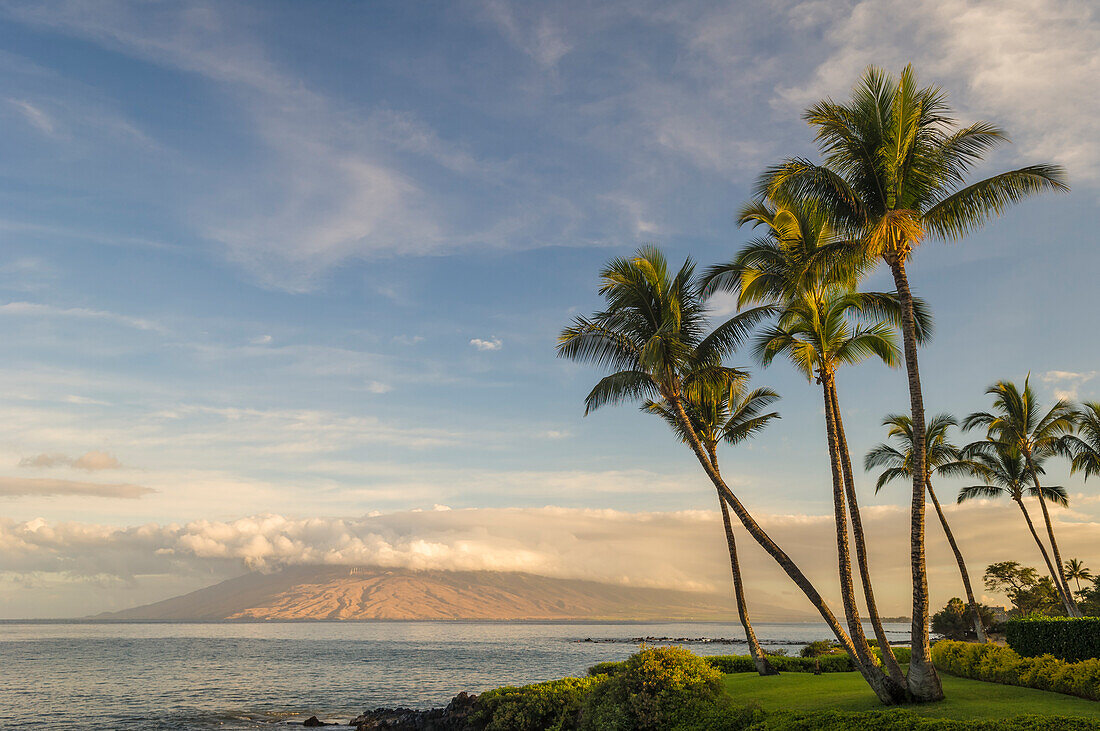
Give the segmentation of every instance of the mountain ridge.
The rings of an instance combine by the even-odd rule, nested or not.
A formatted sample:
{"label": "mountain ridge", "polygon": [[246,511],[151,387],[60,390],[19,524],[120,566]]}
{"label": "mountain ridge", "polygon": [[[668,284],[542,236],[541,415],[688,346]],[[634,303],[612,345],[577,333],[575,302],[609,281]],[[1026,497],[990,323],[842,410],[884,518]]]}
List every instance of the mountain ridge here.
{"label": "mountain ridge", "polygon": [[[732,598],[712,593],[634,587],[576,579],[561,579],[516,572],[416,570],[367,567],[297,566],[268,574],[253,572],[180,596],[124,610],[100,613],[90,619],[102,620],[192,621],[383,620],[478,620],[489,621],[556,620],[631,620],[736,621]],[[798,621],[813,618],[808,613],[753,601],[751,608],[758,621]]]}

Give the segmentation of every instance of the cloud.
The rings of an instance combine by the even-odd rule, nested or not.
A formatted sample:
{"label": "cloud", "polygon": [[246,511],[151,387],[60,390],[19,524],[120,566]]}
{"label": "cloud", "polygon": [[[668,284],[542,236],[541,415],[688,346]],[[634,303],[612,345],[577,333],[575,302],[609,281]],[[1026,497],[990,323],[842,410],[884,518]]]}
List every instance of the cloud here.
{"label": "cloud", "polygon": [[66,308],[30,302],[18,301],[0,305],[0,315],[38,317],[68,318],[86,320],[96,320],[114,323],[141,330],[149,331],[164,332],[164,328],[157,323],[147,319],[138,318],[107,311],[84,308]]}
{"label": "cloud", "polygon": [[1056,384],[1054,391],[1055,397],[1059,399],[1076,400],[1078,396],[1078,389],[1085,383],[1091,380],[1098,374],[1095,370],[1085,373],[1055,370],[1042,373],[1041,380],[1045,383]]}
{"label": "cloud", "polygon": [[267,345],[273,343],[273,337],[268,334],[264,334],[252,338],[249,342],[253,345]]}
{"label": "cloud", "polygon": [[150,488],[128,484],[104,484],[45,478],[26,478],[0,477],[0,496],[12,497],[21,496],[57,496],[61,495],[135,499],[157,491]]}
{"label": "cloud", "polygon": [[502,349],[503,343],[501,339],[495,337],[488,340],[476,338],[470,340],[469,344],[480,351],[498,351]]}
{"label": "cloud", "polygon": [[384,394],[392,391],[392,387],[385,383],[377,381],[369,381],[366,385],[367,391],[374,394]]}
{"label": "cloud", "polygon": [[921,74],[923,83],[937,82],[952,91],[951,100],[967,117],[992,120],[1004,125],[1017,143],[1012,155],[1032,161],[1053,161],[1066,165],[1072,178],[1097,181],[1100,167],[1100,99],[1093,87],[1100,70],[1100,17],[1090,0],[1000,0],[993,2],[942,0],[918,0],[902,3],[889,0],[864,0],[822,13],[817,2],[794,3],[788,10],[792,20],[810,11],[823,23],[819,32],[835,46],[807,82],[780,88],[776,102],[791,109],[826,96],[845,97],[852,83],[867,65],[874,64],[896,71],[911,61]]}
{"label": "cloud", "polygon": [[49,454],[43,453],[35,456],[21,459],[19,463],[19,467],[50,468],[64,466],[91,471],[118,469],[123,466],[118,459],[107,453],[98,451],[90,451],[76,458],[71,457],[61,454]]}
{"label": "cloud", "polygon": [[[641,586],[728,591],[728,564],[718,511],[634,512],[556,507],[442,510],[438,504],[431,509],[348,518],[294,518],[267,513],[226,521],[198,520],[185,524],[150,524],[125,528],[81,523],[51,523],[40,519],[20,522],[0,519],[0,572],[66,574],[73,576],[114,576],[130,580],[147,573],[232,575],[247,567],[269,569],[289,565],[368,565],[420,569],[522,571],[562,578],[578,578]],[[1042,561],[1019,515],[1011,506],[983,502],[945,508],[976,580],[987,563],[1009,559],[1038,567]],[[873,507],[863,513],[871,554],[871,568],[883,611],[890,615],[908,612],[908,510],[901,507]],[[835,534],[831,515],[759,514],[758,521],[835,604]],[[808,606],[782,570],[737,526],[747,587],[757,591],[782,598],[793,609]],[[952,553],[935,526],[930,526],[927,547],[933,605],[940,606],[962,590]],[[1087,555],[1100,524],[1053,515],[1064,554]]]}
{"label": "cloud", "polygon": [[[570,50],[570,44],[566,41],[562,27],[548,16],[544,14],[529,18],[517,16],[517,7],[507,0],[488,0],[482,4],[486,15],[512,45],[530,57],[542,68],[548,70],[553,68]],[[519,9],[529,9],[535,7],[520,3]]]}
{"label": "cloud", "polygon": [[28,123],[47,135],[53,135],[56,127],[55,122],[41,109],[27,101],[16,99],[7,99],[8,103],[18,111]]}

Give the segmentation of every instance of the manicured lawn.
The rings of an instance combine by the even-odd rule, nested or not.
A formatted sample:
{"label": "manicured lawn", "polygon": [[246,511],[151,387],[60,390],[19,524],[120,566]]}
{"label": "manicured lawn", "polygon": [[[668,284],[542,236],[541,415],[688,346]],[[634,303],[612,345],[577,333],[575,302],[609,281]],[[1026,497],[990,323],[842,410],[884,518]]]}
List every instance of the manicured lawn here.
{"label": "manicured lawn", "polygon": [[[723,681],[727,692],[737,701],[755,701],[766,711],[808,711],[819,710],[866,711],[883,709],[857,672],[819,674],[787,673],[772,677],[762,677],[752,673],[725,674]],[[908,710],[932,717],[961,719],[1010,717],[1025,714],[1080,716],[1100,719],[1100,703],[1062,694],[959,678],[941,673],[941,679],[947,699],[941,703],[904,706]]]}

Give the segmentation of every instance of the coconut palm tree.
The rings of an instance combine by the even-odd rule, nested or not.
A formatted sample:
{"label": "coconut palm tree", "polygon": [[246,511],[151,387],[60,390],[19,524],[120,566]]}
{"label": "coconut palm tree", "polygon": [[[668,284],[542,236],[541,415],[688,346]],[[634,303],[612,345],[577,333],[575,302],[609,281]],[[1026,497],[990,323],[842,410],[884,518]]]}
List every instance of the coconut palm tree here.
{"label": "coconut palm tree", "polygon": [[[768,367],[777,356],[784,355],[809,380],[822,386],[832,478],[841,593],[849,629],[857,648],[868,657],[872,655],[863,632],[855,597],[848,544],[846,499],[849,506],[853,523],[859,526],[857,546],[863,544],[862,525],[859,517],[846,442],[841,439],[841,420],[836,384],[836,372],[839,367],[876,357],[891,367],[899,365],[901,354],[896,342],[896,334],[889,324],[875,317],[888,309],[889,296],[879,293],[863,293],[828,288],[804,294],[788,303],[779,314],[775,325],[762,328],[754,345],[754,355],[763,366]],[[868,610],[881,635],[880,640],[887,669],[899,684],[904,684],[904,677],[878,620],[869,577],[865,572],[863,581],[869,604]],[[856,317],[871,321],[859,324]],[[859,565],[866,567],[866,555]]]}
{"label": "coconut palm tree", "polygon": [[[773,198],[752,201],[740,211],[739,223],[766,227],[765,235],[754,239],[739,251],[733,261],[711,267],[703,278],[705,296],[720,291],[736,293],[739,308],[751,304],[768,304],[779,307],[795,302],[807,303],[815,311],[827,296],[853,290],[865,265],[856,249],[839,246],[835,235],[820,207],[808,201],[797,201],[778,195]],[[838,533],[838,544],[844,543],[838,557],[841,586],[849,586],[851,571],[848,552],[844,499],[850,512],[855,553],[869,618],[881,648],[887,669],[899,684],[905,683],[901,669],[895,658],[881,621],[871,582],[865,538],[841,411],[834,397],[828,400],[827,435],[834,436],[844,498],[834,504],[834,516]],[[852,311],[866,311],[869,316],[898,316],[897,300],[892,295],[864,293],[849,302]],[[854,641],[870,656],[854,601],[844,592],[846,616]],[[922,310],[921,324],[930,321]],[[834,324],[839,324],[845,319],[842,315]]]}
{"label": "coconut palm tree", "polygon": [[[721,442],[733,445],[746,441],[765,427],[770,421],[780,418],[777,412],[766,412],[767,408],[779,399],[778,393],[766,388],[758,388],[751,391],[746,390],[747,378],[731,378],[717,389],[706,383],[688,389],[685,398],[685,408],[696,436],[705,448],[715,472],[720,474],[717,449]],[[751,657],[759,674],[763,676],[779,674],[760,647],[749,618],[733,530],[727,506],[719,490],[718,498],[731,565],[736,606],[745,632]],[[667,401],[645,401],[643,409],[661,417],[685,444],[692,438],[682,428],[677,415]]]}
{"label": "coconut palm tree", "polygon": [[1077,591],[1081,592],[1080,580],[1090,581],[1093,577],[1091,572],[1080,559],[1072,558],[1065,563],[1065,575],[1067,579],[1074,580],[1077,586]]}
{"label": "coconut palm tree", "polygon": [[[1039,498],[1040,502],[1049,501],[1064,505],[1068,502],[1065,487],[1042,485],[1034,477],[1032,469],[1044,474],[1041,465],[1030,466],[1019,449],[1001,442],[988,440],[970,444],[963,448],[962,455],[972,474],[982,480],[982,484],[962,488],[958,496],[958,504],[977,498],[1009,497],[1019,506],[1029,530],[1041,553],[1056,588],[1058,572],[1036,530],[1024,503],[1024,496],[1029,495]],[[1068,613],[1070,606],[1062,597]]]}
{"label": "coconut palm tree", "polygon": [[929,610],[924,545],[925,484],[923,479],[926,459],[924,409],[917,357],[917,326],[906,267],[916,247],[928,236],[957,241],[1018,201],[1045,190],[1068,190],[1061,167],[1048,164],[1031,165],[967,183],[967,175],[982,159],[985,152],[1008,139],[998,126],[980,121],[961,128],[956,124],[943,92],[935,86],[920,87],[913,69],[908,65],[897,79],[876,68],[869,68],[855,87],[847,104],[826,99],[813,105],[802,116],[814,129],[824,163],[795,158],[783,162],[763,174],[758,189],[763,196],[781,190],[792,197],[816,200],[828,211],[831,222],[869,259],[882,259],[888,265],[903,306],[902,329],[913,425],[914,464],[911,501],[912,659],[907,679],[910,692],[921,701],[942,699],[942,688],[931,661],[928,633]]}
{"label": "coconut palm tree", "polygon": [[906,698],[903,690],[877,666],[862,662],[852,642],[821,595],[787,553],[774,542],[725,483],[691,425],[684,398],[698,385],[719,386],[725,379],[740,377],[742,372],[723,366],[721,361],[761,319],[774,313],[770,307],[746,311],[706,334],[707,309],[694,274],[694,264],[690,259],[676,272],[671,271],[664,256],[655,248],[645,247],[634,258],[618,258],[609,263],[601,273],[600,293],[606,300],[606,309],[589,317],[578,317],[560,334],[557,350],[560,357],[591,363],[614,371],[599,381],[586,398],[586,412],[628,400],[665,401],[676,416],[691,449],[709,479],[755,541],[778,563],[818,611],[882,703],[898,703]]}
{"label": "coconut palm tree", "polygon": [[[932,477],[934,473],[956,475],[965,469],[959,450],[948,439],[948,430],[958,424],[953,416],[941,413],[934,416],[927,424],[927,440],[926,483],[928,494],[957,562],[971,612],[976,635],[979,642],[986,642],[987,638],[964,559],[933,488]],[[888,414],[881,423],[888,428],[888,438],[896,440],[897,447],[887,443],[881,443],[873,447],[865,456],[864,469],[885,468],[879,475],[876,485],[876,494],[889,483],[899,479],[911,480],[912,450],[912,422],[909,416],[900,414]]]}
{"label": "coconut palm tree", "polygon": [[1073,414],[1076,424],[1075,433],[1064,436],[1060,441],[1059,447],[1062,454],[1071,459],[1071,474],[1082,472],[1085,480],[1095,474],[1100,475],[1100,402],[1086,402]]}
{"label": "coconut palm tree", "polygon": [[1064,437],[1071,434],[1076,424],[1074,410],[1068,401],[1060,399],[1048,410],[1043,412],[1033,391],[1030,387],[1028,376],[1021,391],[1013,382],[1001,381],[988,388],[986,393],[993,396],[993,411],[977,412],[967,415],[962,424],[963,429],[986,428],[988,439],[1018,451],[1024,461],[1036,489],[1056,567],[1052,577],[1070,616],[1079,616],[1072,594],[1061,570],[1063,564],[1046,503],[1039,485],[1040,465],[1045,459],[1065,451]]}

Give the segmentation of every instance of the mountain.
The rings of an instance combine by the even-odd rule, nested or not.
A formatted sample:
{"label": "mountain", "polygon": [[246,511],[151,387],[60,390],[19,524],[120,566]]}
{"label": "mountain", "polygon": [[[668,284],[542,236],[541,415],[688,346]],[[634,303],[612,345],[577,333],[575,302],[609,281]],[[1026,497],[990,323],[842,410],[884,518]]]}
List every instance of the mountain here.
{"label": "mountain", "polygon": [[[631,587],[582,580],[558,579],[523,573],[479,571],[462,572],[395,569],[299,566],[268,574],[254,572],[178,597],[135,608],[97,615],[93,619],[132,620],[531,620],[601,619],[618,620],[735,620],[732,599],[717,594]],[[753,602],[750,607],[758,621],[798,621],[812,618],[805,612]]]}

